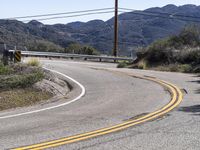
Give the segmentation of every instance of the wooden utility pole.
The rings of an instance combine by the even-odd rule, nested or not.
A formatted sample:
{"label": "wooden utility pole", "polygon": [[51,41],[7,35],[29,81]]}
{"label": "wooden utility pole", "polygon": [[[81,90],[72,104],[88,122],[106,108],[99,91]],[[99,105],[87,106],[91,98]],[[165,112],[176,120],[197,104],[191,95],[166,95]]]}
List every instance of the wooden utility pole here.
{"label": "wooden utility pole", "polygon": [[115,17],[114,21],[115,19],[114,26],[114,43],[113,52],[113,56],[117,57],[118,49],[118,0],[115,0]]}

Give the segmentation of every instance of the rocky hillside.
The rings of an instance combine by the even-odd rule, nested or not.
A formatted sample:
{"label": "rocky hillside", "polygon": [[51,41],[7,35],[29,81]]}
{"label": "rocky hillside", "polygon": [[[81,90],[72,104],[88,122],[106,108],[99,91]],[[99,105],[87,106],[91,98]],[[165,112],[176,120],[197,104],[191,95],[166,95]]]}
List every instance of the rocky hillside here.
{"label": "rocky hillside", "polygon": [[[105,22],[100,20],[93,20],[85,23],[81,22],[76,22],[65,24],[45,25],[41,23],[36,21],[32,21],[26,24],[15,20],[0,20],[0,43],[6,43],[15,45],[23,45],[29,48],[34,45],[38,43],[42,43],[44,45],[50,45],[51,50],[56,49],[62,50],[70,44],[76,42],[81,44],[85,44],[90,45],[96,48],[102,52],[107,53],[111,52],[113,44],[113,18]],[[158,17],[150,15],[141,15],[141,13],[149,14],[149,12],[166,13],[191,16],[196,17],[200,17],[200,6],[190,5],[186,5],[178,7],[174,5],[168,5],[161,8],[152,8],[142,11],[136,11],[128,13],[124,13],[119,16],[119,37],[120,53],[128,55],[133,48],[137,46],[145,46],[149,44],[158,39],[166,37],[171,35],[178,34],[184,26],[193,23],[188,21],[182,20],[173,19],[169,19],[162,17]]]}

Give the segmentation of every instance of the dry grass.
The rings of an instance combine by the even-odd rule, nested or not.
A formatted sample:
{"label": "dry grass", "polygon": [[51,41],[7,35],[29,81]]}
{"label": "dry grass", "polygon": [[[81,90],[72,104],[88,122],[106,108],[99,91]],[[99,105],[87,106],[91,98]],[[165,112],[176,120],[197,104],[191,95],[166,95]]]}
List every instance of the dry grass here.
{"label": "dry grass", "polygon": [[192,69],[192,67],[190,65],[186,64],[169,64],[171,65],[160,66],[154,67],[149,69],[160,71],[174,72],[178,72],[187,73],[193,72]]}
{"label": "dry grass", "polygon": [[39,59],[35,58],[30,58],[32,59],[28,60],[27,64],[30,66],[37,66],[37,67],[41,66]]}
{"label": "dry grass", "polygon": [[145,61],[144,59],[138,62],[138,68],[141,69],[147,69],[147,61]]}
{"label": "dry grass", "polygon": [[52,97],[53,96],[49,93],[40,91],[36,89],[30,88],[26,88],[24,89],[14,89],[0,92],[0,111],[2,110],[14,108],[19,107],[29,106],[37,103],[41,101],[46,100]]}

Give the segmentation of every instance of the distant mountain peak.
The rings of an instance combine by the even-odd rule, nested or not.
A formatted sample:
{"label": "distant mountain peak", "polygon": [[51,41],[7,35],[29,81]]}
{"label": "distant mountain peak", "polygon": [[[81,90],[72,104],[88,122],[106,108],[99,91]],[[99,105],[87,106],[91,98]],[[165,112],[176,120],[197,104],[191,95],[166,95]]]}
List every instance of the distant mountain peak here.
{"label": "distant mountain peak", "polygon": [[31,20],[33,21],[28,22],[28,24],[39,27],[43,27],[44,25],[44,24],[36,20]]}
{"label": "distant mountain peak", "polygon": [[67,24],[68,26],[81,27],[81,25],[85,24],[84,23],[80,21],[75,21],[77,22],[72,22]]}
{"label": "distant mountain peak", "polygon": [[187,7],[192,8],[199,7],[197,5],[191,4],[185,4],[187,5],[183,5],[179,7]]}
{"label": "distant mountain peak", "polygon": [[173,4],[169,4],[161,8],[166,9],[172,9],[177,8],[179,7]]}
{"label": "distant mountain peak", "polygon": [[97,22],[101,23],[105,21],[98,19],[94,20],[93,20],[86,22],[89,23],[94,23],[92,22],[99,23]]}

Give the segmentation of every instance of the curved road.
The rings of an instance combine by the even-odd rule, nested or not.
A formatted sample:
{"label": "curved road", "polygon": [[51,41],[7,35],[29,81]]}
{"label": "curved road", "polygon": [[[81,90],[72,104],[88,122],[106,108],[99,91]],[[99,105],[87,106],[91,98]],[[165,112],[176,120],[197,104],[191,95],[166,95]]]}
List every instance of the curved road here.
{"label": "curved road", "polygon": [[[85,96],[75,102],[65,106],[45,111],[22,116],[4,119],[0,119],[0,145],[1,149],[8,149],[21,146],[34,144],[50,140],[52,140],[101,128],[121,123],[134,117],[142,114],[152,112],[162,107],[168,103],[170,99],[170,94],[159,85],[153,82],[135,78],[133,78],[124,74],[119,74],[98,69],[94,69],[94,67],[115,68],[115,65],[103,63],[91,63],[49,60],[43,60],[44,66],[48,68],[53,69],[72,77],[83,85],[85,86],[86,92]],[[176,137],[181,135],[176,133],[181,129],[177,127],[177,124],[184,120],[170,114],[177,114],[185,116],[182,111],[174,111],[169,114],[171,115],[163,119],[162,119],[116,133],[111,134],[96,138],[68,145],[61,146],[53,149],[138,149],[160,149],[161,147],[167,149],[171,147],[181,149],[181,144],[178,148],[174,142],[178,143]],[[121,69],[124,72],[133,72],[137,74],[145,74],[148,76],[156,76],[162,79],[173,82],[188,90],[185,86],[191,86],[192,89],[197,87],[195,82],[185,82],[189,80],[195,80],[196,78],[191,75],[145,71]],[[54,103],[39,105],[32,107],[7,111],[0,113],[0,117],[3,116],[52,106],[69,101],[79,95],[82,90],[77,85],[67,98]],[[164,131],[169,128],[172,132],[174,124],[176,130],[175,135],[170,133],[166,134]],[[187,94],[186,98],[190,97],[195,98],[196,94],[191,95]],[[182,136],[179,140],[183,140],[186,136]],[[195,134],[189,137],[195,137],[199,134]],[[187,138],[191,140],[193,138]]]}

